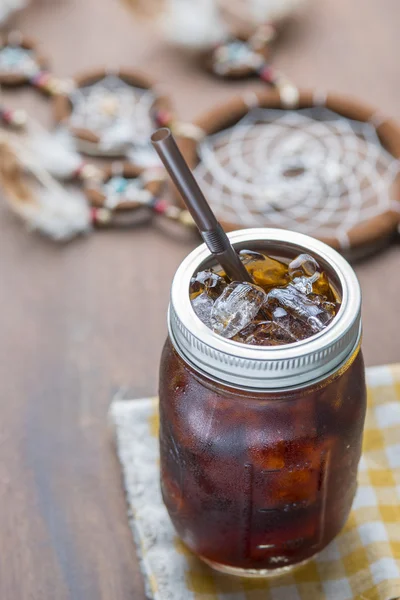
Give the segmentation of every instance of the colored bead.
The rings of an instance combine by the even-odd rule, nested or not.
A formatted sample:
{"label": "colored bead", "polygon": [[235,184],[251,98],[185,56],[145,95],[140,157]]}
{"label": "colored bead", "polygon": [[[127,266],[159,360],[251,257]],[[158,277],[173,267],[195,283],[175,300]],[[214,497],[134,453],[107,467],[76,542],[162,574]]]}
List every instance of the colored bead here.
{"label": "colored bead", "polygon": [[31,78],[31,83],[39,88],[45,88],[49,81],[51,76],[48,72],[42,71],[41,71],[37,73]]}
{"label": "colored bead", "polygon": [[275,74],[273,70],[272,70],[270,66],[266,65],[267,66],[262,67],[259,73],[260,74],[260,78],[268,83],[273,83],[275,79]]}
{"label": "colored bead", "polygon": [[156,116],[156,120],[159,125],[162,126],[168,125],[172,120],[172,116],[171,115],[168,111],[162,109],[157,112]]}
{"label": "colored bead", "polygon": [[102,208],[98,208],[92,207],[90,212],[91,216],[91,220],[92,224],[96,225],[97,224],[102,225],[107,224],[111,221],[112,213],[108,209]]}
{"label": "colored bead", "polygon": [[298,102],[299,98],[299,92],[297,88],[292,84],[286,81],[282,84],[278,85],[279,92],[282,104],[288,108],[292,108],[296,106]]}
{"label": "colored bead", "polygon": [[3,121],[7,124],[12,123],[13,111],[5,109],[2,109],[1,112],[1,117]]}
{"label": "colored bead", "polygon": [[167,201],[163,199],[159,199],[161,200],[156,201],[153,206],[154,211],[158,214],[164,214],[166,211],[169,205]]}
{"label": "colored bead", "polygon": [[191,139],[197,142],[201,141],[206,137],[206,132],[201,128],[194,124],[190,123],[179,122],[175,122],[172,128],[174,134],[180,137]]}
{"label": "colored bead", "polygon": [[11,121],[10,119],[11,124],[17,127],[23,127],[27,122],[27,116],[26,112],[22,109],[15,109],[17,110],[11,111]]}
{"label": "colored bead", "polygon": [[190,213],[186,210],[182,210],[180,214],[178,219],[180,223],[186,226],[190,227],[194,226],[194,221]]}
{"label": "colored bead", "polygon": [[84,178],[83,176],[83,172],[86,165],[86,164],[83,160],[76,169],[72,175],[75,178]]}
{"label": "colored bead", "polygon": [[64,87],[64,82],[61,80],[54,77],[51,77],[47,84],[47,87],[50,94],[54,95],[58,94],[63,93]]}
{"label": "colored bead", "polygon": [[181,212],[181,209],[174,205],[169,205],[166,210],[164,215],[171,219],[176,220],[178,220]]}
{"label": "colored bead", "polygon": [[25,125],[27,120],[27,116],[25,111],[21,109],[14,110],[8,109],[1,109],[0,114],[1,118],[4,123],[10,125],[17,127],[21,127]]}

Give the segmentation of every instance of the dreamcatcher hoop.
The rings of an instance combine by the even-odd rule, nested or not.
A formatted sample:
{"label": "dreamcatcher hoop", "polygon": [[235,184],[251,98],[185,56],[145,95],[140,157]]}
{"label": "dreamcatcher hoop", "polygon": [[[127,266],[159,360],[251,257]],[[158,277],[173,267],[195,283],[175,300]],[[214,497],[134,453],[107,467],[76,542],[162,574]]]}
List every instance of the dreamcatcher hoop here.
{"label": "dreamcatcher hoop", "polygon": [[[98,208],[108,208],[117,211],[134,211],[147,206],[149,202],[149,199],[161,196],[166,181],[164,172],[153,173],[124,161],[123,163],[114,163],[105,167],[101,171],[101,176],[99,180],[90,180],[86,183],[85,190],[86,195],[91,205]],[[105,187],[113,178],[124,180],[126,184],[121,188],[107,190]],[[140,188],[138,187],[130,191],[126,182],[133,181],[140,183]],[[143,192],[141,196],[139,192]]]}
{"label": "dreamcatcher hoop", "polygon": [[[200,61],[207,71],[215,76],[230,79],[241,79],[258,76],[262,78],[262,74],[267,68],[271,53],[270,47],[270,43],[275,36],[275,28],[269,24],[260,26],[255,30],[250,30],[246,27],[242,27],[211,49],[204,51],[199,57]],[[273,82],[268,80],[268,84]]]}
{"label": "dreamcatcher hoop", "polygon": [[[37,65],[38,69],[44,71],[48,69],[48,63],[46,58],[37,52],[35,42],[30,38],[22,35],[18,32],[10,32],[7,36],[2,38],[0,42],[0,84],[7,86],[16,86],[23,85],[30,82],[31,75],[34,71],[34,65]],[[25,54],[25,50],[27,59],[26,70],[24,68],[18,69],[14,69],[15,64],[19,62],[17,52],[22,59]],[[1,54],[4,53],[4,67],[2,68]],[[12,56],[14,52],[14,61]]]}
{"label": "dreamcatcher hoop", "polygon": [[0,84],[9,87],[21,86],[26,84],[30,84],[35,88],[47,95],[51,96],[62,91],[66,87],[68,87],[68,82],[57,78],[49,71],[47,59],[37,52],[36,43],[30,38],[23,35],[18,31],[12,31],[6,36],[1,38],[0,43]]}
{"label": "dreamcatcher hoop", "polygon": [[[139,143],[146,147],[147,152],[150,147],[147,139],[154,128],[171,124],[173,117],[171,103],[167,97],[156,92],[153,82],[140,73],[124,69],[118,70],[99,69],[79,76],[74,77],[74,89],[69,93],[64,93],[56,95],[53,101],[55,121],[66,127],[76,141],[78,149],[83,153],[91,156],[120,157],[126,156],[129,152],[130,144],[135,142],[135,133],[140,136]],[[131,99],[125,93],[124,108],[130,111],[127,119],[134,130],[125,143],[103,145],[102,140],[103,132],[86,124],[89,119],[83,115],[79,118],[74,118],[74,104],[79,105],[85,113],[85,104],[84,92],[96,85],[109,79],[120,80],[126,87],[125,91],[132,91]],[[136,163],[135,157],[130,157],[131,162]],[[105,107],[105,110],[113,110],[113,107]],[[133,97],[136,90],[138,94],[138,98]],[[140,131],[146,127],[149,131]],[[91,113],[92,119],[96,116]],[[117,106],[114,110],[119,110]]]}
{"label": "dreamcatcher hoop", "polygon": [[166,172],[163,168],[149,169],[143,169],[127,162],[115,162],[100,171],[99,177],[85,180],[84,190],[88,201],[92,209],[92,216],[98,224],[101,220],[105,225],[112,222],[116,225],[130,225],[150,221],[154,217],[162,217],[190,228],[194,227],[193,219],[185,207],[181,208],[169,202],[165,195],[168,189]]}
{"label": "dreamcatcher hoop", "polygon": [[[387,242],[396,232],[400,218],[400,128],[393,120],[385,117],[378,111],[358,101],[335,94],[322,95],[311,91],[298,90],[297,101],[289,105],[283,101],[278,90],[254,92],[234,99],[208,112],[194,121],[194,135],[180,135],[178,142],[185,157],[196,176],[217,216],[227,230],[238,229],[251,226],[274,226],[280,228],[296,229],[318,238],[352,258],[370,253]],[[289,117],[294,116],[296,121],[313,121],[309,116],[312,110],[321,110],[354,127],[357,122],[360,128],[353,131],[354,140],[361,140],[363,128],[374,134],[382,149],[382,159],[376,179],[388,177],[387,189],[378,181],[375,203],[373,194],[369,199],[370,207],[363,212],[363,196],[373,174],[364,169],[364,179],[360,184],[361,192],[357,195],[354,190],[345,197],[343,188],[333,204],[333,184],[326,189],[326,196],[320,206],[309,201],[306,196],[295,206],[296,214],[302,214],[301,218],[288,218],[286,223],[284,216],[291,214],[290,201],[291,193],[286,193],[286,199],[277,210],[271,209],[271,201],[261,195],[269,184],[268,175],[264,178],[263,168],[269,169],[269,159],[263,162],[261,157],[272,138],[265,128],[271,125],[270,121],[263,122],[263,109],[282,118],[276,126],[290,128]],[[253,160],[256,137],[254,124],[257,120],[253,111],[257,110],[264,138],[259,140],[257,160]],[[232,167],[232,161],[242,169],[243,143],[247,144],[246,173],[236,172]],[[336,228],[329,225],[329,214],[334,222],[336,212],[344,211],[342,227]],[[339,167],[348,168],[347,157],[339,153]],[[364,166],[363,157],[353,157],[353,164]],[[323,131],[318,144],[332,144],[333,140],[325,140]],[[330,173],[331,180],[337,185],[341,176]],[[374,147],[367,142],[365,151],[374,152]],[[364,157],[367,168],[372,156]],[[289,137],[288,156],[293,151]],[[255,118],[244,121],[249,115]],[[225,158],[230,150],[232,157]],[[252,193],[258,202],[253,203]],[[315,180],[309,178],[308,186]],[[315,189],[308,187],[312,195]],[[353,185],[358,185],[353,176]],[[345,212],[346,206],[351,217]],[[240,140],[241,135],[247,138]]]}

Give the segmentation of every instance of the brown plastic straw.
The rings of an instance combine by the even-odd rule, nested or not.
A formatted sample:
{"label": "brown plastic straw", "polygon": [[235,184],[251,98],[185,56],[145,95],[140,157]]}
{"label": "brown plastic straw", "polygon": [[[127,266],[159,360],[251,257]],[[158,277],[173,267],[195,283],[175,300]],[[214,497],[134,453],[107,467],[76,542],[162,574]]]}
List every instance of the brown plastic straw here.
{"label": "brown plastic straw", "polygon": [[168,128],[161,128],[154,133],[151,138],[152,143],[170,176],[181,195],[199,230],[202,237],[211,252],[215,257],[231,280],[254,282],[244,266],[210,207],[199,186],[181,153],[171,132]]}

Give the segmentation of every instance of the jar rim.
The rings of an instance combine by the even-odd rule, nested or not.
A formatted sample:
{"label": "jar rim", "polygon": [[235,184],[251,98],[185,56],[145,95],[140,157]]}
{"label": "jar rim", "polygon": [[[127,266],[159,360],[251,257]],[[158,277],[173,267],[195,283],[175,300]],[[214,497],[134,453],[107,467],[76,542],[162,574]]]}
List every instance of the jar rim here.
{"label": "jar rim", "polygon": [[227,234],[235,247],[249,242],[291,247],[298,253],[307,252],[326,262],[335,273],[341,286],[341,306],[336,316],[327,327],[315,335],[291,344],[269,347],[248,345],[225,338],[215,333],[201,321],[192,308],[189,293],[190,278],[211,255],[205,244],[200,245],[185,258],[177,270],[172,284],[168,323],[171,341],[176,348],[194,367],[227,384],[267,390],[295,386],[318,379],[340,365],[354,349],[360,334],[361,320],[361,292],[357,278],[351,266],[338,252],[320,241],[300,233],[272,228],[256,228],[237,231]]}

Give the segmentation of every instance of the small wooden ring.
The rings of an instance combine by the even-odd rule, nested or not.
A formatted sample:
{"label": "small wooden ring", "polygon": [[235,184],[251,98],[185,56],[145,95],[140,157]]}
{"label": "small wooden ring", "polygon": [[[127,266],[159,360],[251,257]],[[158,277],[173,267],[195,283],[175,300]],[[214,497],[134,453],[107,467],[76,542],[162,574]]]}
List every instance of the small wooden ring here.
{"label": "small wooden ring", "polygon": [[[258,74],[256,69],[250,66],[244,65],[233,66],[224,73],[218,73],[216,66],[215,54],[218,50],[218,47],[201,53],[199,59],[206,70],[215,76],[234,80],[252,77],[256,76]],[[236,40],[242,42],[249,43],[255,32],[249,33],[248,28],[239,30],[232,36],[220,44],[223,47]],[[253,49],[254,54],[259,55],[265,64],[270,58],[270,54],[271,54],[269,42],[264,42],[258,50]]]}
{"label": "small wooden ring", "polygon": [[[37,53],[36,44],[32,39],[26,36],[21,36],[18,31],[18,43],[12,42],[12,36],[16,37],[14,32],[5,37],[0,40],[0,51],[6,47],[19,47],[34,52],[34,59],[38,67],[38,71],[46,71],[48,68],[48,60],[41,55]],[[11,87],[24,85],[30,82],[31,76],[19,73],[11,73],[0,74],[0,85]]]}
{"label": "small wooden ring", "polygon": [[[115,162],[114,165],[105,166],[101,171],[101,179],[94,182],[88,182],[85,187],[85,193],[89,202],[93,207],[100,208],[106,207],[106,196],[101,187],[110,180],[115,174]],[[138,167],[128,162],[118,163],[118,172],[127,179],[135,179],[146,174],[146,169]],[[143,189],[148,191],[154,198],[158,197],[162,192],[165,184],[164,180],[149,178],[143,185]],[[117,212],[138,210],[147,207],[139,202],[134,202],[122,199],[112,210]]]}
{"label": "small wooden ring", "polygon": [[[53,107],[54,117],[57,123],[62,123],[66,124],[70,132],[77,142],[79,150],[84,153],[93,156],[100,156],[119,157],[125,155],[120,150],[114,151],[103,151],[99,148],[100,136],[95,132],[89,129],[73,127],[67,124],[72,112],[72,104],[68,93],[59,93],[54,96],[53,101]],[[125,69],[116,70],[98,69],[75,76],[73,80],[77,89],[78,88],[92,85],[103,79],[108,75],[112,74],[119,78],[130,85],[148,90],[152,90],[154,87],[153,82],[140,72],[132,71]],[[159,96],[155,95],[155,99],[151,108],[151,113],[157,114],[161,110],[172,114],[172,106],[169,100],[166,96]]]}

